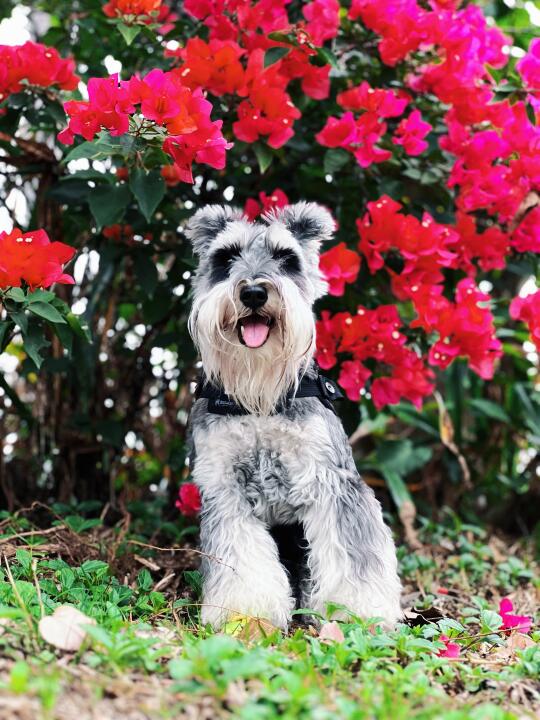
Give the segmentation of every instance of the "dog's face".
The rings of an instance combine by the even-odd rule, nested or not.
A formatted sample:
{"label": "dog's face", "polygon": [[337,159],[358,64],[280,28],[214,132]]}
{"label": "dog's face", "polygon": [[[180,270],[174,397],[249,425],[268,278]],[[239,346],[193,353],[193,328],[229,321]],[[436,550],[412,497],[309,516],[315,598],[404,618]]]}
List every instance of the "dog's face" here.
{"label": "dog's face", "polygon": [[293,387],[312,359],[315,340],[315,329],[312,308],[314,300],[324,294],[327,287],[319,272],[319,251],[321,242],[330,238],[335,224],[326,210],[315,204],[298,203],[264,217],[262,222],[252,223],[246,220],[239,211],[223,206],[209,206],[198,211],[190,221],[186,233],[199,257],[199,265],[194,282],[194,299],[190,322],[190,330],[201,354],[205,372],[209,379],[220,384],[229,395],[251,412],[269,414],[285,393]]}

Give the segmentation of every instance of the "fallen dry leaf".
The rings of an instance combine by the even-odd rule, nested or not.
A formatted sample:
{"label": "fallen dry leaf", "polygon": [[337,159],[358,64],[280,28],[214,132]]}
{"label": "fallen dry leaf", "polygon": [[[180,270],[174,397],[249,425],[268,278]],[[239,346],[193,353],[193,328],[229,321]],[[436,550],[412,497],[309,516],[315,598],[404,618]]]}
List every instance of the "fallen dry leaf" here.
{"label": "fallen dry leaf", "polygon": [[344,635],[338,623],[334,621],[323,624],[319,633],[319,639],[324,642],[338,642],[340,643],[344,641]]}
{"label": "fallen dry leaf", "polygon": [[42,638],[47,642],[57,648],[69,652],[76,652],[80,648],[82,643],[86,636],[86,632],[83,625],[95,625],[95,620],[89,617],[74,607],[69,605],[65,605],[57,607],[53,614],[42,618],[39,623],[39,632]]}
{"label": "fallen dry leaf", "polygon": [[246,642],[256,640],[267,637],[278,629],[268,620],[263,618],[259,618],[243,615],[234,615],[223,627],[224,633],[232,635]]}

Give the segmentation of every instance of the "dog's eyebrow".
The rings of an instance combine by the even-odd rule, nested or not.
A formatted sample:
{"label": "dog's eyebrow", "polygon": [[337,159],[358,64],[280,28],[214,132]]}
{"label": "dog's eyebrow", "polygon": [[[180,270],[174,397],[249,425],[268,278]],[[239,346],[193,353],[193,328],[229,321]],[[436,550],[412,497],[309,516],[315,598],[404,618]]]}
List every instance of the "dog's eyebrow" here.
{"label": "dog's eyebrow", "polygon": [[279,261],[284,272],[293,273],[301,273],[301,264],[299,256],[292,248],[282,247],[276,247],[272,249],[272,255],[273,259]]}
{"label": "dog's eyebrow", "polygon": [[211,254],[210,259],[212,270],[212,275],[211,275],[213,282],[217,282],[225,280],[228,277],[229,265],[234,258],[239,257],[242,251],[242,247],[237,243],[218,248]]}

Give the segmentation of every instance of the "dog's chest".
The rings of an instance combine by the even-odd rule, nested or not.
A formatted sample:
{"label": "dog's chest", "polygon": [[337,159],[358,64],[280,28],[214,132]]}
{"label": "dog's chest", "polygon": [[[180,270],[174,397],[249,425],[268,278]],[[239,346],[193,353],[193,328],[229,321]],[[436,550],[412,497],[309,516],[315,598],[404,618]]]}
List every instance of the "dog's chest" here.
{"label": "dog's chest", "polygon": [[236,417],[213,417],[206,429],[199,437],[204,444],[202,452],[218,455],[225,471],[230,475],[231,481],[238,486],[258,517],[272,524],[293,522],[296,518],[297,509],[304,501],[305,490],[315,475],[315,465],[324,445],[320,426],[321,418],[305,416],[300,419],[281,414],[263,418],[251,415]]}

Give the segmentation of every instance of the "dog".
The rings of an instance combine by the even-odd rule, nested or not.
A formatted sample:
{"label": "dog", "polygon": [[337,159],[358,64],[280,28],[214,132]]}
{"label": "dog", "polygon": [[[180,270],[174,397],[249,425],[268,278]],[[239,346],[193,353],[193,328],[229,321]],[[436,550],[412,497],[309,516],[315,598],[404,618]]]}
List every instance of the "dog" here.
{"label": "dog", "polygon": [[315,340],[314,302],[328,289],[319,269],[320,244],[333,236],[334,222],[328,210],[314,203],[302,202],[265,214],[259,222],[249,222],[238,209],[211,204],[195,212],[184,231],[199,261],[193,280],[193,301],[189,321],[190,332],[201,357],[203,373],[190,417],[191,463],[193,478],[201,493],[201,537],[203,589],[201,621],[218,629],[237,614],[263,618],[285,631],[295,608],[308,608],[324,618],[329,603],[342,606],[337,615],[376,619],[391,627],[400,617],[400,587],[394,542],[372,490],[362,481],[356,469],[348,439],[330,401],[340,392],[333,382],[321,377],[314,361]]}

